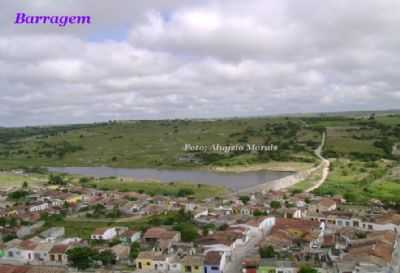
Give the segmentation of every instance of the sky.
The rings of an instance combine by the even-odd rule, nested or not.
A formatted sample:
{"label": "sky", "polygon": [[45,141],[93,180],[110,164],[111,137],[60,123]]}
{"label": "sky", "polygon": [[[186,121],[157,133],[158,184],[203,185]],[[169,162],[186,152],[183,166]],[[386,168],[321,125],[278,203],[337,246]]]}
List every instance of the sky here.
{"label": "sky", "polygon": [[[291,113],[400,109],[400,0],[267,0],[180,0],[113,1],[83,0],[0,0],[0,126],[17,126],[77,123],[117,120],[258,116]],[[14,25],[16,12],[40,16],[46,15],[91,16],[92,24],[88,25],[59,27],[54,25]]]}

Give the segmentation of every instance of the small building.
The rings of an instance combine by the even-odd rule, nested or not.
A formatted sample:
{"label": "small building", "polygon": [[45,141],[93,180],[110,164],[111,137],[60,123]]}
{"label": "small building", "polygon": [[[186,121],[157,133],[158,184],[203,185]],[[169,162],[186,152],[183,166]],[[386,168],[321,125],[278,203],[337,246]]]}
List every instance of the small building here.
{"label": "small building", "polygon": [[115,254],[116,258],[117,261],[121,263],[127,263],[129,259],[130,250],[130,246],[129,246],[122,244],[117,244],[111,248],[111,251]]}
{"label": "small building", "polygon": [[65,265],[68,263],[68,259],[66,253],[69,248],[69,245],[63,244],[58,244],[60,245],[55,245],[50,249],[49,254],[49,262],[52,263],[56,264]]}
{"label": "small building", "polygon": [[203,273],[204,267],[204,261],[205,257],[201,255],[187,255],[182,259],[181,263],[183,267],[183,271],[185,272],[194,273]]}
{"label": "small building", "polygon": [[128,229],[130,230],[127,230],[120,235],[120,238],[122,242],[127,243],[129,244],[137,241],[140,240],[141,236],[141,232],[136,230]]}
{"label": "small building", "polygon": [[288,273],[297,273],[298,268],[297,267],[293,262],[286,260],[279,260],[275,259],[271,258],[273,259],[261,259],[259,267],[257,270],[257,273],[269,273],[273,272]]}
{"label": "small building", "polygon": [[155,227],[147,230],[144,235],[143,238],[146,242],[152,242],[162,239],[174,239],[177,241],[181,240],[180,239],[180,233],[176,231],[174,231],[159,227]]}
{"label": "small building", "polygon": [[49,207],[49,203],[47,202],[34,202],[36,203],[32,203],[29,208],[29,212],[39,212],[47,210]]}
{"label": "small building", "polygon": [[115,237],[117,236],[117,231],[115,227],[111,228],[97,228],[91,236],[92,241],[93,240],[111,240]]}
{"label": "small building", "polygon": [[335,200],[328,198],[324,198],[320,199],[316,206],[316,212],[323,212],[336,210],[337,206],[337,204]]}
{"label": "small building", "polygon": [[135,261],[136,263],[136,267],[138,270],[149,271],[154,270],[158,270],[160,265],[156,262],[159,261],[163,261],[165,260],[165,256],[160,252],[146,251],[141,251]]}
{"label": "small building", "polygon": [[40,232],[40,237],[41,237],[47,240],[48,241],[53,241],[57,239],[62,238],[65,234],[65,228],[63,227],[54,227],[46,230],[41,233]]}
{"label": "small building", "polygon": [[41,242],[35,247],[34,252],[34,259],[35,261],[44,262],[48,262],[49,258],[49,252],[52,248],[54,246],[50,243],[45,242]]}
{"label": "small building", "polygon": [[221,268],[222,256],[220,252],[214,251],[209,251],[211,252],[207,252],[204,262],[204,273],[222,273]]}

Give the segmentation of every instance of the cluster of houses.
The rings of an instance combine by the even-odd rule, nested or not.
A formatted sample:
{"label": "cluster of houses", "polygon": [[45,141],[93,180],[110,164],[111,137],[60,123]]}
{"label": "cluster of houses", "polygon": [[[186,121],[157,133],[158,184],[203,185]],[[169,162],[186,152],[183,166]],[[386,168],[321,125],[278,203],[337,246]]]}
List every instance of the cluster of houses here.
{"label": "cluster of houses", "polygon": [[[105,191],[74,186],[52,187],[29,189],[29,194],[22,203],[11,199],[9,193],[19,189],[9,189],[0,192],[0,219],[8,219],[0,221],[0,273],[30,273],[42,267],[43,272],[56,272],[70,268],[67,251],[79,246],[95,246],[99,251],[110,250],[115,256],[117,266],[123,266],[137,272],[158,272],[229,273],[234,264],[240,267],[239,271],[246,273],[297,273],[303,264],[307,264],[321,272],[334,273],[377,272],[400,272],[398,236],[400,229],[400,214],[377,205],[366,207],[348,205],[342,197],[321,198],[309,193],[294,194],[283,191],[258,192],[245,197],[233,195],[225,197],[196,200],[188,197],[174,198],[163,196],[153,196],[132,192]],[[198,235],[193,241],[182,240],[181,232],[173,228],[173,224],[161,226],[153,225],[139,231],[118,225],[97,228],[86,238],[66,236],[64,227],[46,227],[46,217],[61,215],[77,218],[82,217],[96,217],[95,212],[100,205],[102,214],[118,211],[118,216],[133,219],[164,214],[175,211],[184,211],[192,215],[192,223],[196,226]],[[132,259],[132,245],[135,241],[141,248]]]}
{"label": "cluster of houses", "polygon": [[232,259],[232,254],[236,248],[243,246],[249,241],[253,232],[267,233],[273,226],[275,219],[274,217],[264,217],[251,224],[240,224],[228,226],[223,230],[219,230],[205,234],[197,239],[193,242],[181,242],[179,239],[179,232],[169,231],[162,228],[152,228],[146,231],[143,237],[143,244],[149,244],[153,246],[146,251],[142,251],[136,259],[136,269],[146,271],[173,272],[197,272],[216,273],[225,272],[226,266]]}
{"label": "cluster of houses", "polygon": [[[66,237],[64,227],[55,227],[46,230],[37,235],[28,239],[14,239],[0,245],[0,261],[13,263],[18,262],[26,264],[38,265],[61,266],[68,266],[68,258],[67,251],[78,246],[88,246],[90,241],[75,237]],[[99,250],[110,250],[114,253],[117,262],[124,263],[129,263],[130,244],[141,239],[141,232],[123,227],[111,227],[109,228],[97,228],[90,237],[92,241],[99,241],[106,242],[114,239],[118,239],[118,243],[112,246],[99,245]]]}

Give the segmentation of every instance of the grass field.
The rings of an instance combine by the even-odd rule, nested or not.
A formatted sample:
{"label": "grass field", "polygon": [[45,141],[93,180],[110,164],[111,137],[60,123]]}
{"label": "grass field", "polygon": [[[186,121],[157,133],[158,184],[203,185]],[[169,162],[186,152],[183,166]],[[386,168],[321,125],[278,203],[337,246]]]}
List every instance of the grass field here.
{"label": "grass field", "polygon": [[164,183],[156,182],[138,182],[130,179],[108,178],[102,179],[87,183],[87,186],[103,190],[114,190],[122,192],[141,192],[150,195],[158,195],[173,196],[177,197],[192,196],[198,199],[202,199],[210,197],[223,196],[230,192],[225,187],[200,184],[195,184],[179,182]]}
{"label": "grass field", "polygon": [[[3,132],[5,141],[0,146],[0,166],[10,167],[27,166],[98,166],[103,165],[119,167],[174,167],[187,168],[211,165],[243,165],[272,160],[285,161],[293,160],[298,161],[313,160],[312,149],[320,140],[320,133],[310,127],[306,127],[298,118],[253,118],[251,119],[241,119],[206,121],[191,121],[187,120],[169,121],[155,121],[117,122],[79,127],[64,128],[58,131],[35,131],[31,133],[20,134],[17,138],[12,138],[11,132]],[[264,144],[273,144],[278,145],[280,151],[267,154],[247,153],[208,155],[184,151],[185,144],[202,145],[210,145],[214,144],[231,145],[239,143]],[[0,139],[2,133],[0,128]]]}
{"label": "grass field", "polygon": [[65,227],[65,232],[67,237],[79,237],[85,239],[89,239],[91,235],[96,228],[110,227],[121,226],[128,227],[137,230],[141,230],[157,224],[164,221],[176,216],[176,213],[170,213],[165,215],[149,216],[143,218],[128,222],[120,222],[116,223],[114,220],[104,221],[88,221],[84,219],[81,220],[77,219],[67,219],[60,217],[53,218],[46,221],[46,228],[53,227]]}
{"label": "grass field", "polygon": [[30,174],[26,175],[22,174],[17,174],[13,172],[0,172],[0,189],[3,189],[11,187],[21,187],[25,181],[26,182],[27,182],[29,186],[40,186],[44,185],[47,181],[47,176],[36,174]]}
{"label": "grass field", "polygon": [[353,161],[346,159],[341,159],[331,162],[332,166],[330,174],[327,180],[319,189],[315,190],[315,193],[323,195],[331,195],[340,194],[353,203],[365,204],[372,199],[377,199],[387,203],[394,202],[400,202],[400,176],[397,171],[399,167],[399,163],[394,161],[381,160],[374,162],[367,162]]}
{"label": "grass field", "polygon": [[316,184],[320,179],[322,175],[322,167],[320,167],[310,175],[307,179],[296,184],[291,187],[290,188],[289,190],[293,192],[302,192]]}

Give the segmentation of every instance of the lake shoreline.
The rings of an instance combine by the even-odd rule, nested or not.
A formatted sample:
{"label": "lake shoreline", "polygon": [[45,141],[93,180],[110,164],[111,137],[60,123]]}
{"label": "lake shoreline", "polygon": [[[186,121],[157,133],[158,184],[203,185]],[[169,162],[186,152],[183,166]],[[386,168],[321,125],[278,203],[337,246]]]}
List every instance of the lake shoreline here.
{"label": "lake shoreline", "polygon": [[176,170],[145,168],[130,168],[94,167],[47,167],[49,173],[65,173],[71,175],[77,175],[91,177],[102,178],[113,177],[129,179],[139,182],[150,182],[150,181],[163,183],[180,182],[195,184],[203,184],[215,186],[222,186],[234,191],[238,191],[247,188],[262,184],[269,183],[287,176],[293,175],[296,172],[282,171],[258,170],[257,171],[251,170],[240,172],[215,171],[210,168],[199,170]]}

